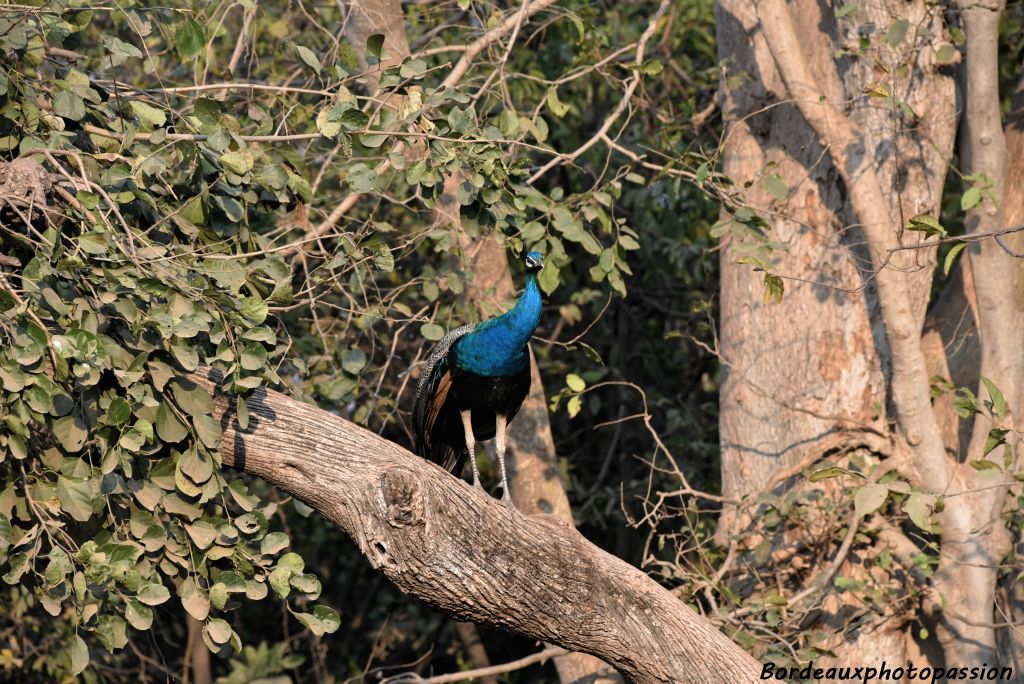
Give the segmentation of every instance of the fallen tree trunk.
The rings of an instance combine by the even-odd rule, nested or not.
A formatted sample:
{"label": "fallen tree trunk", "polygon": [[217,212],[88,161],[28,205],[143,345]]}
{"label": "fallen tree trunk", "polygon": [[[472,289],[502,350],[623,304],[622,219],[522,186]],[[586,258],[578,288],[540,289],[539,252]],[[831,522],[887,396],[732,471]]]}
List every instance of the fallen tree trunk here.
{"label": "fallen tree trunk", "polygon": [[453,618],[502,628],[602,658],[633,682],[755,682],[760,671],[757,661],[641,571],[589,543],[573,527],[551,516],[525,516],[482,494],[435,465],[340,417],[273,391],[260,389],[247,399],[250,425],[243,431],[236,420],[234,399],[216,390],[216,370],[192,376],[215,396],[215,414],[224,430],[221,452],[223,463],[262,478],[304,501],[351,536],[370,563],[401,589]]}

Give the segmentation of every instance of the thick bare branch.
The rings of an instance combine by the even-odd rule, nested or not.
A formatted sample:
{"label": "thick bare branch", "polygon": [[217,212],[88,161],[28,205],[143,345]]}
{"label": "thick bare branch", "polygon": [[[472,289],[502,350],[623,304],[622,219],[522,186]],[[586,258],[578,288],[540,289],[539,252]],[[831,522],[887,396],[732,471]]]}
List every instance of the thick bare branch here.
{"label": "thick bare branch", "polygon": [[216,390],[215,373],[193,375],[194,379],[216,395],[216,415],[225,430],[220,454],[225,464],[258,476],[303,500],[351,536],[367,559],[398,587],[451,617],[496,626],[602,658],[634,682],[733,682],[758,682],[759,668],[755,660],[644,573],[589,543],[569,525],[549,516],[526,517],[392,443],[337,416],[273,391],[258,389],[248,401],[250,420],[246,431],[237,424],[233,400]]}

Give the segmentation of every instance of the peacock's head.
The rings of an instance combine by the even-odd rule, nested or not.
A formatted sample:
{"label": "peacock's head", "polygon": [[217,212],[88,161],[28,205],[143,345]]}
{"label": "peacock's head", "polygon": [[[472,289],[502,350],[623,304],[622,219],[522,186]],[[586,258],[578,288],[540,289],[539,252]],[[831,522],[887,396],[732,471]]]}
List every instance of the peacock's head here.
{"label": "peacock's head", "polygon": [[524,261],[527,274],[528,273],[538,273],[544,266],[543,257],[539,252],[532,251],[525,254]]}

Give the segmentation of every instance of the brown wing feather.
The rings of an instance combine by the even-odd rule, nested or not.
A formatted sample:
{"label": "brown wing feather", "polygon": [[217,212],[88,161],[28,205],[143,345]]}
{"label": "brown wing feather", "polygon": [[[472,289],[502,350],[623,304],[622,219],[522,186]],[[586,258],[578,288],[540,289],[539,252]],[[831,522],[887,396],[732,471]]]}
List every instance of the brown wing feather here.
{"label": "brown wing feather", "polygon": [[433,445],[432,441],[434,427],[440,414],[452,385],[452,378],[451,373],[446,370],[440,378],[429,404],[424,426],[423,431],[425,446],[428,452],[432,451]]}

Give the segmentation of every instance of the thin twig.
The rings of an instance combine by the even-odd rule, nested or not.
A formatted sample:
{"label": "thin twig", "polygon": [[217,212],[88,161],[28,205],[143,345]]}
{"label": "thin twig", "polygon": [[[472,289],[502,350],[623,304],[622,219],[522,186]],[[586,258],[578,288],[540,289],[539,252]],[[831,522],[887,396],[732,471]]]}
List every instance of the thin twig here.
{"label": "thin twig", "polygon": [[514,661],[498,665],[455,673],[425,678],[415,673],[406,673],[387,678],[382,684],[446,684],[516,671],[535,664],[544,664],[547,660],[569,653],[564,649],[557,647],[549,647],[539,652]]}

